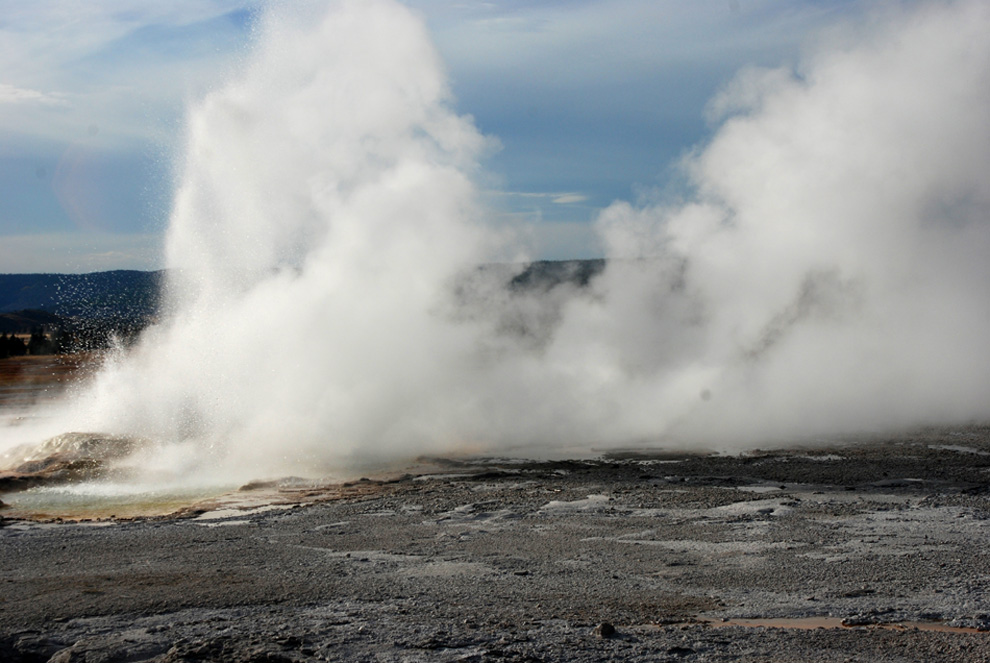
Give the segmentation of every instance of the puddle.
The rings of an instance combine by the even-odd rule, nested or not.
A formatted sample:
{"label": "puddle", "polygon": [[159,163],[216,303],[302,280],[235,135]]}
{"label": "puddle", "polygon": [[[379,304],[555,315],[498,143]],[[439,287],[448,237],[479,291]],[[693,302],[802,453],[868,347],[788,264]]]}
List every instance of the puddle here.
{"label": "puddle", "polygon": [[577,511],[580,512],[588,511],[597,512],[608,510],[611,506],[612,498],[606,495],[598,494],[592,494],[581,500],[569,501],[564,501],[552,500],[539,509],[541,513],[565,513]]}
{"label": "puddle", "polygon": [[202,526],[211,528],[227,526],[246,526],[254,524],[249,520],[221,520],[216,522],[196,523]]}
{"label": "puddle", "polygon": [[241,507],[233,505],[208,511],[196,517],[194,521],[204,521],[221,520],[258,514],[278,510],[287,510],[295,507],[297,505],[290,503],[284,504],[267,504],[259,506],[249,507]]}
{"label": "puddle", "polygon": [[168,515],[206,499],[214,498],[229,491],[231,487],[189,488],[178,488],[162,490],[148,490],[144,487],[106,482],[85,483],[31,488],[17,493],[3,494],[2,499],[7,505],[0,514],[7,518],[41,521],[48,520],[81,521],[116,519]]}

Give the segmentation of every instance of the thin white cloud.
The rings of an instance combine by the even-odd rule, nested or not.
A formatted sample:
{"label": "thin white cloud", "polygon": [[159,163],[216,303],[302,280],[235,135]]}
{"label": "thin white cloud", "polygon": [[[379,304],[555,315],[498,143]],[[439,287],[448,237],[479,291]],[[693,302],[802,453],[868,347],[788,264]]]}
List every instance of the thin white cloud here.
{"label": "thin white cloud", "polygon": [[68,103],[64,96],[58,93],[45,93],[37,90],[21,88],[5,83],[0,83],[0,104],[35,103],[50,106],[68,106]]}
{"label": "thin white cloud", "polygon": [[[0,133],[57,142],[79,140],[94,123],[102,128],[98,141],[106,146],[132,142],[160,141],[165,135],[164,125],[174,133],[185,98],[203,93],[220,75],[245,33],[231,41],[241,28],[208,23],[239,9],[249,9],[257,5],[256,0],[183,1],[153,4],[136,0],[111,0],[99,3],[69,3],[44,0],[28,3],[0,0],[0,69],[4,79],[0,86]],[[38,112],[39,108],[60,114]]]}
{"label": "thin white cloud", "polygon": [[[552,79],[554,85],[585,84],[590,78],[624,76],[668,65],[682,68],[691,61],[734,60],[756,52],[779,51],[783,44],[793,48],[807,34],[834,19],[831,13],[806,1],[784,11],[768,0],[752,0],[733,12],[729,3],[686,3],[675,0],[592,0],[570,3],[521,3],[458,5],[445,8],[430,0],[410,0],[410,4],[421,7],[430,17],[439,44],[455,71],[513,72],[516,78],[532,78],[542,83]],[[855,3],[846,10],[860,11]]]}
{"label": "thin white cloud", "polygon": [[588,196],[578,192],[537,192],[503,191],[491,191],[489,193],[510,198],[549,199],[551,202],[559,204],[568,204],[588,201]]}
{"label": "thin white cloud", "polygon": [[575,204],[584,202],[588,200],[588,196],[578,193],[564,193],[554,197],[551,202],[555,204]]}

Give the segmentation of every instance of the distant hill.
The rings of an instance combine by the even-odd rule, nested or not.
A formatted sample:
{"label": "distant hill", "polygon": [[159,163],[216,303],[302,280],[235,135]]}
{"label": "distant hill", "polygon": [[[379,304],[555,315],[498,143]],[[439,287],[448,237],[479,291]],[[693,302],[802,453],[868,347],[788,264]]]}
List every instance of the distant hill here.
{"label": "distant hill", "polygon": [[128,270],[119,270],[84,274],[0,274],[0,314],[27,310],[42,311],[64,317],[97,319],[126,317],[135,319],[150,318],[158,311],[160,286],[164,271],[151,272]]}
{"label": "distant hill", "polygon": [[[26,333],[35,328],[49,328],[81,325],[121,331],[140,329],[154,319],[158,312],[161,286],[165,275],[164,271],[119,270],[84,274],[0,274],[0,333]],[[506,275],[505,285],[513,292],[547,291],[560,284],[569,283],[583,287],[605,268],[605,260],[538,261],[525,265],[487,265],[480,268],[482,272],[492,270]]]}
{"label": "distant hill", "polygon": [[13,312],[0,313],[0,334],[26,334],[35,329],[51,329],[64,326],[64,319],[52,313],[40,310],[27,309]]}
{"label": "distant hill", "polygon": [[603,271],[606,263],[604,259],[585,259],[583,260],[543,260],[530,263],[525,269],[514,276],[508,283],[509,288],[513,290],[546,290],[564,283],[569,283],[583,287],[587,286],[593,278]]}
{"label": "distant hill", "polygon": [[[102,318],[130,317],[141,318],[154,316],[158,311],[160,289],[165,271],[117,270],[84,274],[0,274],[0,314],[30,310],[46,312],[65,317]],[[535,261],[518,272],[512,266],[504,265],[498,267],[517,273],[507,285],[514,290],[548,289],[566,281],[583,287],[605,267],[605,261],[600,259],[585,260]]]}

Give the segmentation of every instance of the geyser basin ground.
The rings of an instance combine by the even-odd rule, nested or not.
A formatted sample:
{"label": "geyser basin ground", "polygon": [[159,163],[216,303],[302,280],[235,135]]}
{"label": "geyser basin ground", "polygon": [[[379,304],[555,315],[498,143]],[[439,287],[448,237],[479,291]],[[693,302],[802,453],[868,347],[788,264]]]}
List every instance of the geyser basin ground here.
{"label": "geyser basin ground", "polygon": [[[738,456],[654,457],[632,454],[593,460],[516,463],[450,461],[445,472],[319,488],[246,491],[243,504],[208,506],[174,517],[87,524],[43,524],[5,519],[0,528],[0,657],[4,660],[117,660],[140,661],[247,660],[524,660],[847,661],[990,661],[990,604],[985,589],[990,578],[990,427],[968,427]],[[604,622],[615,626],[615,635],[603,639],[594,630]]]}

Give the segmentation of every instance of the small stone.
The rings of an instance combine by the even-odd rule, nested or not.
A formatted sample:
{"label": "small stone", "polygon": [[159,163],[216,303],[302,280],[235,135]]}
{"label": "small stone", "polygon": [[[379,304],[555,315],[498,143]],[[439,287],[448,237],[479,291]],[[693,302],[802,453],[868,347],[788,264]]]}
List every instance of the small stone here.
{"label": "small stone", "polygon": [[840,624],[845,627],[854,627],[871,625],[875,623],[875,620],[865,615],[855,615],[841,619]]}
{"label": "small stone", "polygon": [[601,639],[608,639],[614,637],[617,632],[615,626],[608,622],[601,622],[594,630],[594,634]]}
{"label": "small stone", "polygon": [[243,485],[238,488],[238,492],[245,492],[268,489],[272,489],[277,487],[278,483],[277,481],[269,481],[255,480]]}
{"label": "small stone", "polygon": [[692,648],[679,646],[675,646],[667,649],[667,654],[682,657],[690,655],[696,653]]}
{"label": "small stone", "polygon": [[866,587],[861,588],[846,592],[842,596],[845,598],[856,598],[863,597],[875,594],[876,590]]}

